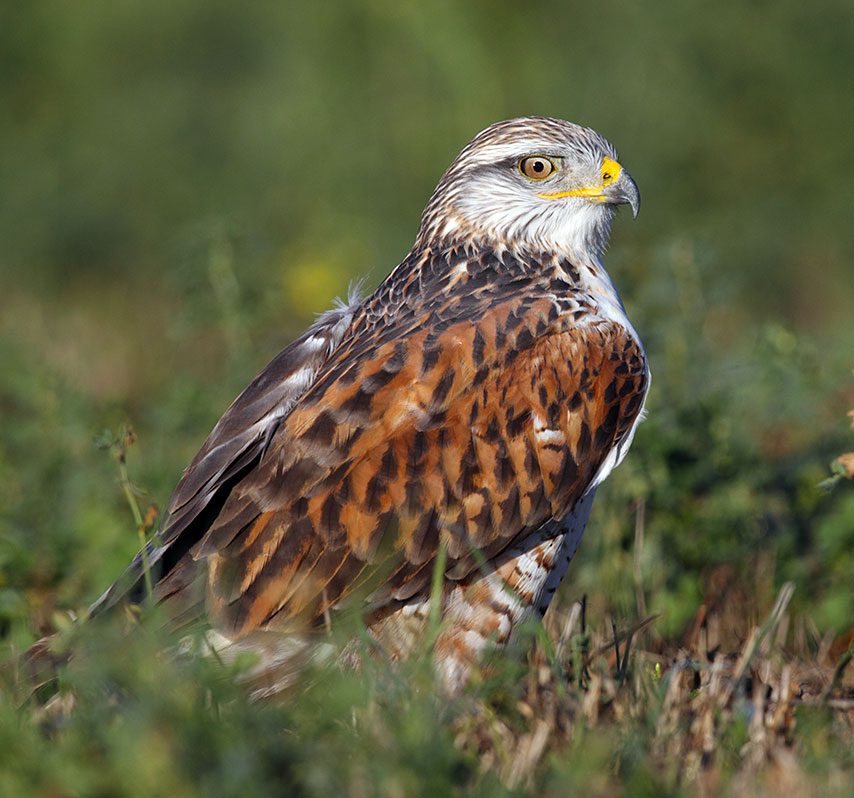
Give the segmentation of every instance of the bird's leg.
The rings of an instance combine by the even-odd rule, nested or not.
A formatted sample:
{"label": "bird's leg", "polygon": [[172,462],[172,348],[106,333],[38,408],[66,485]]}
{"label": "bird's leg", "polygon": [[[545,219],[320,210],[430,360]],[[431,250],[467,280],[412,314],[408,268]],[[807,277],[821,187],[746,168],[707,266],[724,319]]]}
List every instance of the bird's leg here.
{"label": "bird's leg", "polygon": [[586,525],[595,493],[591,489],[563,519],[548,523],[513,546],[486,573],[482,570],[449,588],[445,602],[444,629],[436,641],[435,658],[437,670],[447,690],[453,694],[462,689],[489,649],[506,646],[512,639],[514,631],[527,618],[543,616],[574,555]]}

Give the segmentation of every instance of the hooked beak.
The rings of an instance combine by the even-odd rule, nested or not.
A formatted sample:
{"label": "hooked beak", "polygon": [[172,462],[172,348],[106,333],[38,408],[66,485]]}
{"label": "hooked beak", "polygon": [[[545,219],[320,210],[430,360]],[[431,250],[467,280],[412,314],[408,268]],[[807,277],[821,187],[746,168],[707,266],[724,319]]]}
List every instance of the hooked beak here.
{"label": "hooked beak", "polygon": [[597,185],[581,187],[552,193],[542,193],[537,195],[545,199],[559,199],[569,197],[585,197],[595,202],[614,204],[629,204],[632,210],[633,218],[637,217],[640,206],[640,195],[636,183],[622,166],[611,158],[605,158],[601,166],[602,174],[602,182]]}
{"label": "hooked beak", "polygon": [[617,180],[604,188],[602,192],[607,203],[614,204],[627,204],[631,207],[633,218],[636,219],[640,208],[640,194],[637,185],[625,169],[622,169]]}

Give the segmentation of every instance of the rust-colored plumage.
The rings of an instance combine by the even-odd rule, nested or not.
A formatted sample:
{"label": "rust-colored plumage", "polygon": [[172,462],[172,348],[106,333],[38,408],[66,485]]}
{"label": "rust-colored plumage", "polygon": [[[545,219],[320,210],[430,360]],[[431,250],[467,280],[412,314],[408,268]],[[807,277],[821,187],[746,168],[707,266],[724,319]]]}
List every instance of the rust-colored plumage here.
{"label": "rust-colored plumage", "polygon": [[[333,309],[277,356],[229,408],[177,485],[160,538],[147,552],[157,577],[155,596],[181,618],[204,612],[228,641],[248,639],[257,632],[321,626],[361,585],[371,585],[363,612],[376,638],[394,655],[406,655],[424,618],[439,547],[444,548],[444,630],[436,646],[437,663],[451,688],[459,687],[487,644],[508,641],[514,626],[531,610],[544,612],[582,533],[597,484],[626,452],[649,385],[646,358],[599,259],[615,203],[638,201],[628,175],[622,192],[601,201],[571,194],[573,185],[591,183],[583,165],[595,171],[614,150],[594,132],[561,121],[535,118],[501,123],[480,134],[445,175],[427,209],[414,249],[370,297]],[[534,153],[558,160],[568,199],[544,199],[515,167],[516,159]],[[140,556],[95,607],[100,609],[142,589]],[[497,199],[480,214],[468,194],[491,182]]]}

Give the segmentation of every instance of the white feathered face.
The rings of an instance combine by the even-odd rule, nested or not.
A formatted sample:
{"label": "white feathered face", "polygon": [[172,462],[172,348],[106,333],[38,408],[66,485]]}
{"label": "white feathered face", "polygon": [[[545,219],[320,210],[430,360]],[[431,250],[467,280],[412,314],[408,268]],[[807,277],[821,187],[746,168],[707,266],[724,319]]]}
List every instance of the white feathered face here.
{"label": "white feathered face", "polygon": [[437,237],[462,235],[479,236],[508,245],[527,246],[544,251],[555,250],[580,258],[599,258],[607,243],[614,211],[618,204],[629,204],[636,217],[640,200],[636,184],[618,161],[615,148],[595,131],[561,120],[545,118],[524,118],[498,123],[481,132],[464,149],[445,173],[427,207],[422,222],[422,234]]}

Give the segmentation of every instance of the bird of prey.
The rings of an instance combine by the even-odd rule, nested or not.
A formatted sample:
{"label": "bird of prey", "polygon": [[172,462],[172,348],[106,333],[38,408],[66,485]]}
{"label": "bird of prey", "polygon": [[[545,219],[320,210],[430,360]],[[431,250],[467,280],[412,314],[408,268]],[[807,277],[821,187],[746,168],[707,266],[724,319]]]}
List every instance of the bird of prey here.
{"label": "bird of prey", "polygon": [[431,585],[437,585],[443,623],[433,650],[437,671],[449,691],[459,691],[487,650],[507,644],[523,619],[545,611],[580,541],[597,487],[626,455],[643,409],[650,378],[644,350],[602,262],[617,205],[628,204],[637,216],[639,191],[609,142],[591,129],[557,119],[530,116],[492,124],[465,146],[441,178],[424,211],[413,248],[371,295],[338,304],[273,359],[229,407],[179,481],[158,536],[92,608],[95,613],[120,601],[144,599],[144,569],[154,574],[153,598],[176,617],[205,617],[223,645],[256,646],[274,659],[297,620],[306,631],[332,623],[349,596],[358,596],[367,628],[392,658],[407,656],[424,631],[431,605]]}

